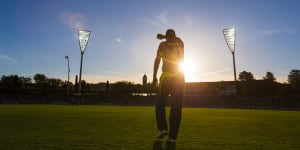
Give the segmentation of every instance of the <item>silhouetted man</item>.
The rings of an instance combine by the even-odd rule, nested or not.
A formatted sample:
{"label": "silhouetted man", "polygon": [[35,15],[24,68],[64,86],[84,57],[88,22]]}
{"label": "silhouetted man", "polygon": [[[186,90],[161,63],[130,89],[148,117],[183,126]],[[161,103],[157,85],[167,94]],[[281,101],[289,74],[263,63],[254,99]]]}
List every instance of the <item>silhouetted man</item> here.
{"label": "silhouetted man", "polygon": [[[157,74],[161,58],[163,63],[162,66],[162,74],[160,78],[160,82],[159,86],[160,88],[159,93],[160,97],[156,105],[156,118],[157,124],[159,131],[157,138],[162,138],[169,134],[168,142],[174,142],[175,144],[177,138],[181,119],[182,104],[184,87],[184,75],[180,68],[180,64],[183,62],[184,56],[184,45],[181,39],[177,37],[173,29],[168,29],[165,36],[160,34],[156,35],[158,39],[166,39],[166,41],[162,41],[159,46],[156,57],[154,62],[153,83],[155,85],[157,85]],[[168,134],[168,126],[166,118],[166,110],[165,112],[166,101],[169,95],[171,96],[171,106],[169,120],[170,129]]]}

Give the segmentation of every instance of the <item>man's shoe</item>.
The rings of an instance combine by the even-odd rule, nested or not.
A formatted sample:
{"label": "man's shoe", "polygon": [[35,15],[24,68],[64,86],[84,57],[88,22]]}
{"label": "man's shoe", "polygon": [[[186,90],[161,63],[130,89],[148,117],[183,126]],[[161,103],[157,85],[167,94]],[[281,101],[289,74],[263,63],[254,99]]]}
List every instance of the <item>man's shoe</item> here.
{"label": "man's shoe", "polygon": [[174,139],[168,139],[166,142],[166,150],[176,150],[176,140]]}
{"label": "man's shoe", "polygon": [[157,138],[164,138],[164,136],[168,135],[168,132],[165,130],[163,130],[159,132],[157,136]]}
{"label": "man's shoe", "polygon": [[176,140],[174,139],[168,139],[167,142],[172,143],[176,143]]}

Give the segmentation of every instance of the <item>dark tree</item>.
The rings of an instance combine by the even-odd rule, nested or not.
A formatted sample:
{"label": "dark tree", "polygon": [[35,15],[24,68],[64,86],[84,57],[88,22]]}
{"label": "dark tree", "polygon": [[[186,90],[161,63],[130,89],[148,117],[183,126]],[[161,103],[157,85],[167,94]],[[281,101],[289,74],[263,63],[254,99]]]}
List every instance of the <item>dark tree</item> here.
{"label": "dark tree", "polygon": [[24,88],[28,88],[32,86],[32,79],[28,77],[19,77],[19,82],[21,87]]}
{"label": "dark tree", "polygon": [[120,82],[116,82],[113,88],[113,91],[116,92],[129,92],[134,90],[134,83],[127,81],[118,81]]}
{"label": "dark tree", "polygon": [[61,79],[49,78],[50,79],[46,79],[48,80],[49,88],[52,89],[59,89],[61,86],[62,88],[63,82]]}
{"label": "dark tree", "polygon": [[265,76],[266,77],[263,77],[264,80],[275,81],[276,79],[273,74],[272,72],[267,72]]}
{"label": "dark tree", "polygon": [[48,89],[49,85],[46,75],[42,74],[36,74],[33,78],[35,82],[35,87],[39,89]]}
{"label": "dark tree", "polygon": [[294,70],[291,70],[289,75],[288,76],[288,82],[295,88],[300,89],[300,70],[292,69]]}
{"label": "dark tree", "polygon": [[90,84],[88,83],[84,80],[82,80],[81,83],[81,89],[82,91],[80,92],[87,93],[85,92],[90,92]]}
{"label": "dark tree", "polygon": [[40,84],[38,83],[43,83],[47,82],[47,78],[46,75],[42,74],[36,74],[33,78],[35,82],[35,83]]}
{"label": "dark tree", "polygon": [[254,77],[252,73],[250,72],[244,71],[240,73],[239,76],[239,80],[244,81],[254,80]]}
{"label": "dark tree", "polygon": [[2,76],[1,81],[1,86],[7,88],[20,88],[21,84],[20,84],[18,75],[11,75],[9,76]]}

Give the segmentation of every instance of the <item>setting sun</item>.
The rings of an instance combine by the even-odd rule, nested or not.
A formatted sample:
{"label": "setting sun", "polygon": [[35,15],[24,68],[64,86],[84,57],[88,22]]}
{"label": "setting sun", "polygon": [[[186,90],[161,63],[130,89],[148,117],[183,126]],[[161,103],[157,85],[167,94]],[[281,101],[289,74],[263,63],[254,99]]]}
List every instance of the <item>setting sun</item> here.
{"label": "setting sun", "polygon": [[184,59],[186,60],[182,63],[180,65],[181,70],[184,72],[185,76],[185,78],[186,82],[190,82],[195,81],[197,80],[196,69],[197,71],[197,66],[195,62],[191,59]]}

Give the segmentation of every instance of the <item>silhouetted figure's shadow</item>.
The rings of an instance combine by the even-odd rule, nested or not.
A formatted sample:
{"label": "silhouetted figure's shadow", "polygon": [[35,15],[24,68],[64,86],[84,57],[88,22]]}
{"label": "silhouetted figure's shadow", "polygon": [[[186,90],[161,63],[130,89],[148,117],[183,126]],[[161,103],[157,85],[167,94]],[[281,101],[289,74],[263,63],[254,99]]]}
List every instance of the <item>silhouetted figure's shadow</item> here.
{"label": "silhouetted figure's shadow", "polygon": [[165,149],[164,149],[163,144],[163,142],[160,140],[156,140],[153,145],[153,149],[151,150],[172,150],[176,150],[176,143],[168,142],[165,143],[166,144]]}

